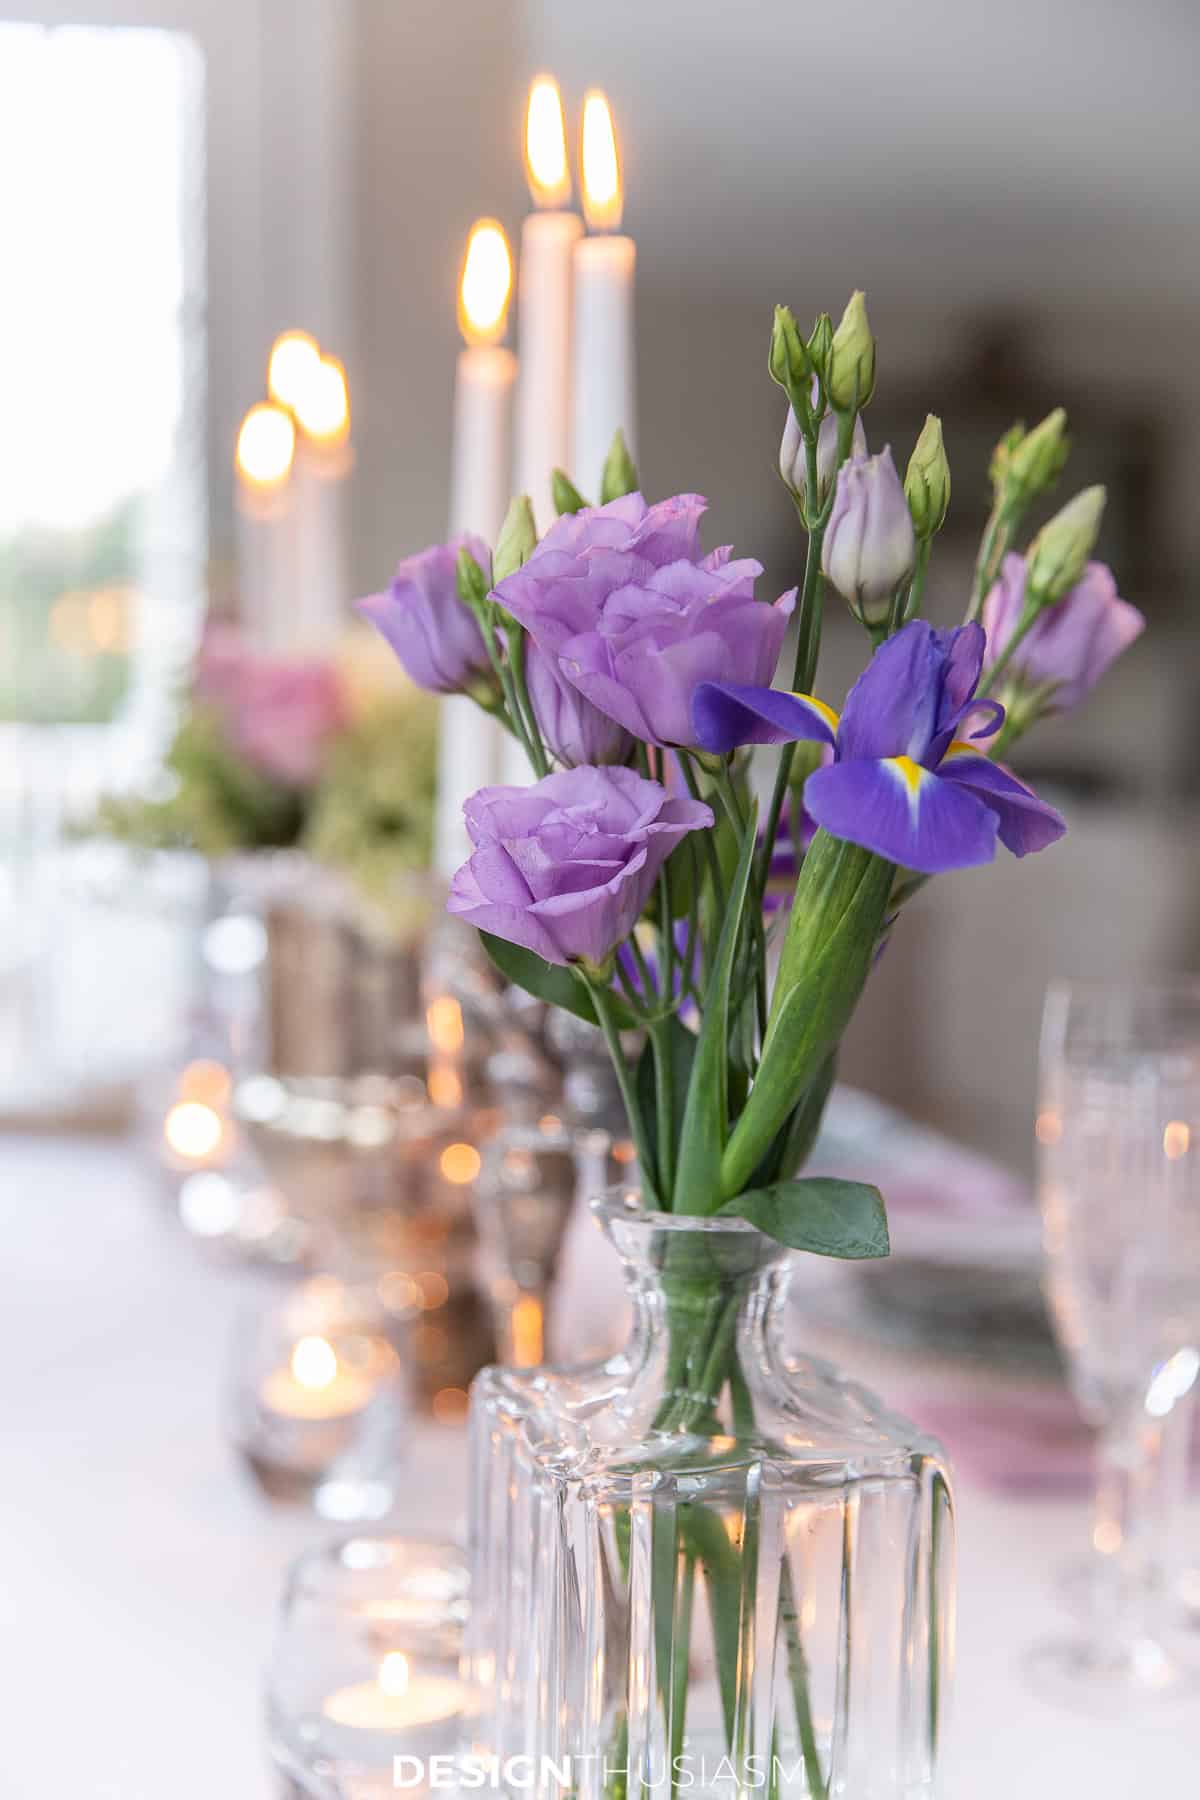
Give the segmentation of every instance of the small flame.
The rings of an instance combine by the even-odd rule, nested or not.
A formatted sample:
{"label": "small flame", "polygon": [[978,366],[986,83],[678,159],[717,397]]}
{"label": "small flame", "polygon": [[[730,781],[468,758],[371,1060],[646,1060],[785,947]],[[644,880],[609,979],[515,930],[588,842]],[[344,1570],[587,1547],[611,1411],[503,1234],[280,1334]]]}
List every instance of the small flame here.
{"label": "small flame", "polygon": [[553,77],[542,75],[535,79],[530,89],[527,112],[525,143],[526,174],[532,198],[537,207],[547,209],[564,206],[570,197],[571,185],[567,156],[565,124],[560,91]]}
{"label": "small flame", "polygon": [[322,356],[308,374],[293,404],[297,420],[306,437],[317,445],[333,448],[343,444],[349,435],[350,413],[348,389],[344,367],[336,357]]}
{"label": "small flame", "polygon": [[378,1673],[378,1686],[383,1693],[394,1698],[402,1697],[407,1694],[410,1683],[410,1671],[408,1658],[404,1653],[397,1651],[387,1653],[383,1658]]}
{"label": "small flame", "polygon": [[184,1100],[171,1107],[164,1121],[164,1136],[169,1148],[179,1156],[192,1161],[201,1161],[212,1155],[221,1145],[224,1129],[221,1117],[210,1105],[194,1100]]}
{"label": "small flame", "polygon": [[591,90],[585,98],[582,128],[582,172],[583,208],[588,225],[594,231],[616,231],[621,224],[623,200],[620,166],[611,113],[607,99],[601,91]]}
{"label": "small flame", "polygon": [[478,1151],[471,1145],[464,1143],[452,1143],[443,1150],[439,1159],[439,1166],[444,1179],[455,1185],[465,1185],[475,1180],[480,1171],[481,1159]]}
{"label": "small flame", "polygon": [[431,1000],[426,1013],[426,1021],[430,1039],[435,1049],[447,1054],[453,1054],[461,1050],[464,1042],[464,1028],[461,1005],[452,995],[441,995]]}
{"label": "small flame", "polygon": [[275,403],[258,403],[248,410],[239,432],[236,451],[236,467],[243,478],[254,487],[268,490],[281,487],[290,476],[295,452],[295,428],[290,414]]}
{"label": "small flame", "polygon": [[505,233],[497,221],[483,217],[470,230],[459,289],[458,320],[463,337],[470,346],[496,343],[503,337],[512,283],[512,261]]}
{"label": "small flame", "polygon": [[336,1377],[338,1370],[337,1357],[332,1345],[322,1336],[306,1336],[296,1343],[290,1359],[291,1371],[298,1384],[307,1390],[316,1391],[328,1388]]}
{"label": "small flame", "polygon": [[321,360],[317,341],[308,333],[301,330],[288,330],[277,337],[270,353],[268,364],[268,392],[271,399],[284,408],[296,409]]}

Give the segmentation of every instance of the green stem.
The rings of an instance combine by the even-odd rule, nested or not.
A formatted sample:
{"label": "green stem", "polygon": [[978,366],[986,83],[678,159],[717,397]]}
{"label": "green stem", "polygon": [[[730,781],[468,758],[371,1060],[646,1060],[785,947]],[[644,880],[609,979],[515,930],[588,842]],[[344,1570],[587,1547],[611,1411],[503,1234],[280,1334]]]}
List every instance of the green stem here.
{"label": "green stem", "polygon": [[661,1208],[656,1165],[628,1064],[621,1046],[619,1032],[613,1016],[610,995],[602,985],[582,977],[588,989],[603,1033],[626,1110],[647,1196],[655,1208]]}
{"label": "green stem", "polygon": [[525,669],[525,632],[519,628],[513,628],[509,640],[509,658],[513,677],[514,699],[522,720],[525,745],[536,776],[540,779],[549,773],[549,764],[541,741],[528,691]]}
{"label": "green stem", "polygon": [[[721,869],[712,830],[702,832],[703,841],[709,864],[709,869],[719,910],[723,913],[725,904],[725,892]],[[690,795],[697,802],[704,803],[695,775],[690,756],[686,752],[680,751],[678,757]]]}
{"label": "green stem", "polygon": [[650,1026],[650,1040],[654,1067],[657,1122],[656,1140],[658,1148],[663,1204],[666,1211],[673,1210],[675,1170],[674,1163],[674,1104],[673,1055],[669,1018],[665,1024]]}
{"label": "green stem", "polygon": [[900,616],[899,624],[903,624],[919,615],[932,548],[932,540],[927,538],[919,542],[914,572]]}
{"label": "green stem", "polygon": [[[794,692],[810,693],[815,676],[819,652],[823,605],[820,565],[825,526],[824,521],[809,534],[800,610],[800,621],[792,685]],[[765,836],[760,880],[758,885],[759,909],[766,890],[778,827],[788,789],[795,753],[795,744],[787,744],[781,751],[774,785],[765,823]]]}
{"label": "green stem", "polygon": [[785,1549],[782,1562],[780,1604],[787,1649],[788,1678],[792,1693],[802,1757],[805,1765],[806,1779],[811,1800],[823,1800],[828,1791],[819,1751],[811,1706],[809,1672],[803,1643],[800,1619],[796,1606],[790,1563]]}
{"label": "green stem", "polygon": [[1014,654],[1032,627],[1040,613],[1042,607],[1026,605],[1016,628],[1003,651],[981,681],[977,689],[977,698],[983,698],[993,692],[1010,663]]}

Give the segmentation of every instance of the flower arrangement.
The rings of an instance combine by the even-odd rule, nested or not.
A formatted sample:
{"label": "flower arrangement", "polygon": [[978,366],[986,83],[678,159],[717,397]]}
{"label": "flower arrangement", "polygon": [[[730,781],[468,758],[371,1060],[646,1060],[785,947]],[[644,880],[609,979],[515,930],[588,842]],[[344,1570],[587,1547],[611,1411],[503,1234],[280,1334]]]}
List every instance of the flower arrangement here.
{"label": "flower arrangement", "polygon": [[[950,503],[950,473],[939,420],[929,416],[901,479],[889,448],[870,454],[862,418],[876,386],[876,347],[862,294],[854,294],[837,328],[824,313],[806,338],[788,307],[776,308],[768,366],[788,401],[779,465],[806,540],[803,585],[769,603],[756,595],[759,562],[699,546],[704,500],[688,493],[647,505],[619,434],[605,466],[599,505],[589,505],[561,471],[553,479],[559,516],[539,541],[527,499],[515,500],[494,550],[468,537],[402,561],[388,591],[361,603],[417,683],[438,692],[469,692],[524,745],[533,785],[484,788],[465,807],[474,853],[453,879],[448,910],[473,923],[506,978],[602,1028],[623,1090],[648,1205],[661,1211],[737,1215],[790,1247],[851,1258],[887,1253],[884,1202],[873,1187],[803,1177],[844,1032],[881,948],[928,877],[993,860],[999,845],[1021,857],[1061,837],[1065,823],[998,759],[1005,748],[1049,714],[1076,705],[1144,624],[1104,566],[1090,559],[1101,521],[1103,489],[1079,493],[1019,552],[1015,547],[1027,510],[1060,476],[1068,448],[1063,412],[1005,435],[991,462],[993,503],[961,624],[940,630],[921,615],[930,554]],[[825,594],[842,599],[866,631],[871,656],[839,713],[816,691]],[[779,664],[789,629],[794,643],[783,686]],[[626,1048],[636,1027],[642,1045],[634,1062]]]}
{"label": "flower arrangement", "polygon": [[217,628],[204,639],[183,716],[155,789],[146,795],[112,796],[103,801],[95,827],[146,848],[186,848],[214,859],[239,853],[297,847],[347,874],[365,899],[386,913],[395,899],[398,873],[427,869],[431,849],[436,759],[435,706],[391,666],[381,671],[368,646],[350,639],[330,658],[285,659],[252,649],[233,631]]}

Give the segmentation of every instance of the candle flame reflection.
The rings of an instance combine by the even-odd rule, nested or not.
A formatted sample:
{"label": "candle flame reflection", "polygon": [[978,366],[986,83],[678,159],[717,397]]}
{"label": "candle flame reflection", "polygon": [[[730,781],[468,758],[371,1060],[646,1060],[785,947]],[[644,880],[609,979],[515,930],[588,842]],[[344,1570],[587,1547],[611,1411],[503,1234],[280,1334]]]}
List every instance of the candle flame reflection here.
{"label": "candle flame reflection", "polygon": [[493,219],[483,218],[476,221],[469,234],[459,290],[458,321],[464,340],[471,346],[497,343],[503,337],[512,283],[512,262],[508,242],[502,227]]}
{"label": "candle flame reflection", "polygon": [[567,158],[565,124],[559,87],[553,77],[542,75],[535,79],[530,88],[526,120],[525,153],[527,181],[536,207],[550,209],[563,206],[570,197],[571,183]]}
{"label": "candle flame reflection", "polygon": [[593,89],[585,98],[582,127],[582,173],[583,209],[589,228],[594,231],[616,231],[621,224],[623,200],[620,166],[610,108],[605,94]]}
{"label": "candle flame reflection", "polygon": [[199,1162],[212,1155],[221,1144],[224,1133],[222,1118],[212,1106],[196,1100],[184,1100],[171,1107],[166,1116],[163,1128],[166,1141],[170,1149],[182,1158]]}

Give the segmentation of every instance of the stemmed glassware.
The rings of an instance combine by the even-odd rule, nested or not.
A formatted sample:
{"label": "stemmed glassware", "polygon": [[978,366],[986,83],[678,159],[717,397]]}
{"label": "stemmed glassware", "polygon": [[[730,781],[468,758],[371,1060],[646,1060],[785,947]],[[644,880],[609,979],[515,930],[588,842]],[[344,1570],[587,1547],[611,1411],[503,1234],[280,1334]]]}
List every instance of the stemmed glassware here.
{"label": "stemmed glassware", "polygon": [[1034,1653],[1038,1680],[1075,1699],[1102,1703],[1115,1694],[1170,1694],[1190,1685],[1191,1672],[1172,1641],[1179,1511],[1186,1488],[1195,1385],[1200,1369],[1200,982],[1178,981],[1168,986],[1053,984],[1044,1014],[1037,1137],[1048,1299],[1077,1403],[1098,1434],[1092,1577],[1086,1584],[1087,1617],[1073,1637],[1043,1645]]}

